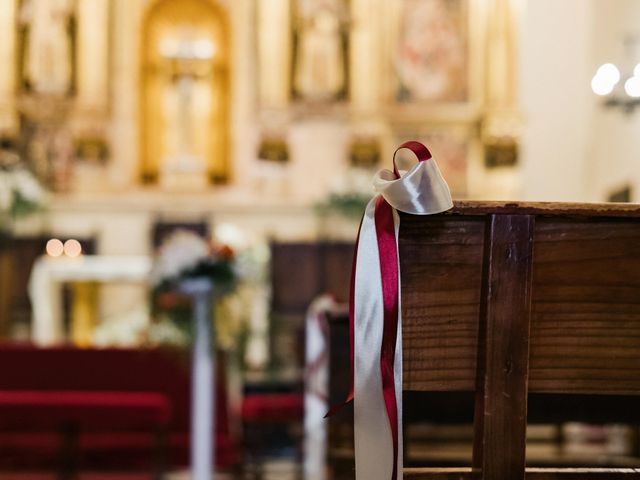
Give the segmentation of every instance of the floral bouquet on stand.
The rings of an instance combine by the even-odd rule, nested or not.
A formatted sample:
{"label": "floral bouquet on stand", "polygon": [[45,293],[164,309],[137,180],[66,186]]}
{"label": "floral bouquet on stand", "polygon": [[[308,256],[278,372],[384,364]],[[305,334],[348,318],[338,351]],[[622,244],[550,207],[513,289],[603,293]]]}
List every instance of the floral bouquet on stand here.
{"label": "floral bouquet on stand", "polygon": [[234,251],[230,247],[209,242],[193,232],[185,230],[178,230],[169,236],[159,248],[151,274],[152,288],[152,313],[154,321],[149,331],[149,341],[153,344],[189,345],[192,339],[191,325],[192,310],[190,297],[181,292],[179,285],[187,279],[206,278],[214,285],[216,299],[222,298],[233,291],[237,283]]}

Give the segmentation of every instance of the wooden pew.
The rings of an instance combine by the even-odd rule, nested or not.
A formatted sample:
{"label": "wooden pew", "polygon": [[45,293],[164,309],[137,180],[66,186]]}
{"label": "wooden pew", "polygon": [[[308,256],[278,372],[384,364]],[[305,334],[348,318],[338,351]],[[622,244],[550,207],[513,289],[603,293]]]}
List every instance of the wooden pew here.
{"label": "wooden pew", "polygon": [[[402,289],[404,370],[404,390],[423,392],[474,392],[475,400],[473,461],[470,469],[405,468],[405,478],[434,480],[475,478],[487,480],[625,479],[640,478],[640,469],[556,469],[524,468],[528,395],[570,396],[587,402],[591,398],[626,398],[640,395],[640,206],[616,204],[596,205],[541,203],[518,204],[458,202],[450,213],[430,216],[401,215],[400,244]],[[621,422],[630,414],[637,420],[635,412],[619,411]]]}

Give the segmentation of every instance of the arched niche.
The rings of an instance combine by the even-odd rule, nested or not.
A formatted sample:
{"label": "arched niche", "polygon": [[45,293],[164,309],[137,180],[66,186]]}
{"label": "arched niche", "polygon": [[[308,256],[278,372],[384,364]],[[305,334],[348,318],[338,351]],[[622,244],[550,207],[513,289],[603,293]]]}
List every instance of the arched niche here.
{"label": "arched niche", "polygon": [[229,78],[230,46],[227,14],[222,7],[210,0],[157,0],[147,11],[142,25],[141,60],[141,174],[143,182],[164,184],[189,189],[211,183],[224,183],[228,180],[230,83]]}

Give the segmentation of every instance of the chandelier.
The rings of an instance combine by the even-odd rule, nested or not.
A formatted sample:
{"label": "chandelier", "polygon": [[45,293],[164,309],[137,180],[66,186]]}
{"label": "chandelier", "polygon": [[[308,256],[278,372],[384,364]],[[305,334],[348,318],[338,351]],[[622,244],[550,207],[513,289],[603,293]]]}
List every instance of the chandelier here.
{"label": "chandelier", "polygon": [[[620,107],[629,114],[638,106],[640,106],[640,63],[637,63],[633,69],[629,68],[624,71],[624,76],[616,65],[612,63],[604,63],[597,70],[591,81],[591,86],[592,90],[595,94],[604,98],[604,105],[608,107]],[[632,50],[637,50],[638,38],[627,38],[626,44],[628,56],[637,58],[637,55],[630,55]]]}

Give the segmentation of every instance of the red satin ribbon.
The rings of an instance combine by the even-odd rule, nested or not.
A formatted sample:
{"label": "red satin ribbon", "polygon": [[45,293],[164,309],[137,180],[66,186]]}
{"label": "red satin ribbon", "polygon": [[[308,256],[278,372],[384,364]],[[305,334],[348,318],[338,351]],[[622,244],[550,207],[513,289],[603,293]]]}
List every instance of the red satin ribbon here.
{"label": "red satin ribbon", "polygon": [[[398,414],[396,398],[394,372],[394,363],[397,338],[399,299],[399,276],[398,255],[393,214],[393,208],[381,195],[376,202],[374,215],[381,273],[384,315],[380,363],[382,381],[383,395],[392,433],[393,455],[393,463],[392,480],[397,480],[398,450],[399,441],[398,424]],[[355,295],[355,278],[361,223],[358,232],[354,253],[351,274],[349,312],[350,336],[351,383],[350,390],[344,403],[331,408],[326,417],[331,416],[354,399],[354,385],[355,319],[354,315]],[[399,146],[394,153],[393,158],[394,173],[397,179],[401,177],[396,165],[395,156],[400,149],[406,148],[412,151],[420,161],[426,161],[432,157],[428,148],[419,142],[413,141],[408,141]]]}
{"label": "red satin ribbon", "polygon": [[426,161],[433,157],[431,153],[426,146],[419,142],[415,141],[407,141],[399,146],[394,153],[393,158],[394,173],[397,179],[401,177],[397,168],[395,158],[398,151],[404,148],[411,150],[417,157],[419,162]]}
{"label": "red satin ribbon", "polygon": [[382,285],[384,319],[380,361],[383,394],[391,430],[393,447],[393,463],[392,480],[396,480],[397,476],[398,448],[398,419],[394,375],[394,363],[396,346],[398,322],[398,298],[399,289],[397,248],[393,214],[393,209],[381,195],[377,201],[375,211],[375,223],[379,255]]}

